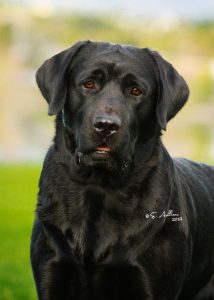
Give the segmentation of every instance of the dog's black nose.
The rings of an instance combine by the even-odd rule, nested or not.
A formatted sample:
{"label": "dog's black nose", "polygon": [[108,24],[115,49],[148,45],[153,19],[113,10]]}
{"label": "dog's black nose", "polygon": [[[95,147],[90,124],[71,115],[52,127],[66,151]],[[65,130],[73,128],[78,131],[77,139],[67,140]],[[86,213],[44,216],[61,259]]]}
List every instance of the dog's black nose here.
{"label": "dog's black nose", "polygon": [[93,121],[93,123],[95,131],[103,135],[108,136],[115,134],[120,128],[121,126],[121,121],[119,117],[115,115],[113,116],[103,115],[99,115],[101,116],[96,116]]}

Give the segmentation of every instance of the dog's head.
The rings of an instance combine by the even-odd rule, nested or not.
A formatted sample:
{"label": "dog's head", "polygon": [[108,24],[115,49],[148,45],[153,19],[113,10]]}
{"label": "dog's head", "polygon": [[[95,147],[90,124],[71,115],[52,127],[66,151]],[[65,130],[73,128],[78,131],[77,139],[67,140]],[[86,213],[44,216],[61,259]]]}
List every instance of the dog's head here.
{"label": "dog's head", "polygon": [[161,129],[165,130],[167,122],[180,110],[187,100],[189,92],[187,84],[172,66],[157,53],[146,48],[142,49],[130,46],[115,45],[104,43],[86,41],[81,42],[45,61],[36,74],[37,83],[44,97],[48,102],[50,115],[61,115],[61,121],[65,130],[75,142],[75,154],[80,165],[94,167],[116,168],[120,165],[124,168],[127,162],[132,161],[136,148],[140,145],[145,145],[155,136],[159,136]]}

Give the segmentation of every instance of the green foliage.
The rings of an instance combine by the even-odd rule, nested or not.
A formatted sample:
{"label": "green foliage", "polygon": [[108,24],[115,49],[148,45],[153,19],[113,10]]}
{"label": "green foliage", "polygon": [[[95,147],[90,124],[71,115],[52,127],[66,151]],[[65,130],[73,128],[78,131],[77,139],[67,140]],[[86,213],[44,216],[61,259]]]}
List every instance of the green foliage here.
{"label": "green foliage", "polygon": [[192,93],[192,97],[195,101],[204,103],[213,101],[214,91],[214,80],[213,80],[209,71],[207,68],[202,68],[197,76],[192,82],[192,89],[191,87]]}
{"label": "green foliage", "polygon": [[1,242],[0,253],[0,300],[35,300],[36,298],[35,290],[30,266],[29,251],[30,239],[35,207],[37,190],[37,184],[40,171],[40,166],[25,166],[21,165],[11,166],[2,165],[0,168],[0,192],[1,196],[0,213],[0,238]]}
{"label": "green foliage", "polygon": [[9,23],[7,24],[8,23],[1,25],[0,28],[0,40],[2,45],[0,46],[7,46],[11,45],[12,41],[12,27]]}
{"label": "green foliage", "polygon": [[[194,139],[194,152],[192,158],[193,159],[198,160],[202,162],[204,159],[204,153],[206,153],[209,145],[211,133],[211,129],[203,124],[198,124],[197,122],[197,124],[190,126],[188,133],[187,138],[193,137]],[[208,152],[206,156],[207,157],[209,157]],[[210,164],[213,162],[209,161]]]}

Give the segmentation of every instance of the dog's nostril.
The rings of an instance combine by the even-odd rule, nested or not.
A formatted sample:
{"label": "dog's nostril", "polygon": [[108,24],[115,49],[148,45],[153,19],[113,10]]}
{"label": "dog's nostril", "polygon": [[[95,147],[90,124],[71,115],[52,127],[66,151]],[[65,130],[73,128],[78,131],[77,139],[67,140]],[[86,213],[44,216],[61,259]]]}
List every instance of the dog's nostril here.
{"label": "dog's nostril", "polygon": [[109,127],[110,130],[113,131],[118,131],[120,127],[118,124],[111,124]]}
{"label": "dog's nostril", "polygon": [[111,135],[115,133],[120,129],[121,123],[119,117],[115,116],[98,116],[94,118],[94,122],[93,123],[95,131],[99,133],[107,136]]}
{"label": "dog's nostril", "polygon": [[95,129],[99,130],[102,130],[104,125],[102,122],[98,122],[94,124],[95,128]]}

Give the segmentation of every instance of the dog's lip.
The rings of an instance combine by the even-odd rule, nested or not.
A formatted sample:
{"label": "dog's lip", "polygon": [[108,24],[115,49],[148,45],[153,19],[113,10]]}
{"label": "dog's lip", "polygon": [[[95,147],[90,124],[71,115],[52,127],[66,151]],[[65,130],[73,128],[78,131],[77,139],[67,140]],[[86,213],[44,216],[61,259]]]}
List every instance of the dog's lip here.
{"label": "dog's lip", "polygon": [[103,163],[107,162],[110,158],[111,148],[105,144],[102,144],[102,145],[94,147],[85,151],[77,151],[77,158],[80,165],[81,162],[83,158],[84,160],[84,157],[88,157],[89,156],[94,162]]}
{"label": "dog's lip", "polygon": [[79,156],[83,156],[83,155],[96,153],[101,154],[110,154],[108,153],[112,152],[112,148],[109,146],[105,144],[101,144],[101,145],[93,147],[86,149],[78,149],[77,153],[78,153]]}
{"label": "dog's lip", "polygon": [[98,153],[109,153],[111,150],[111,148],[105,144],[103,144],[101,145],[97,147],[96,147],[94,151]]}

